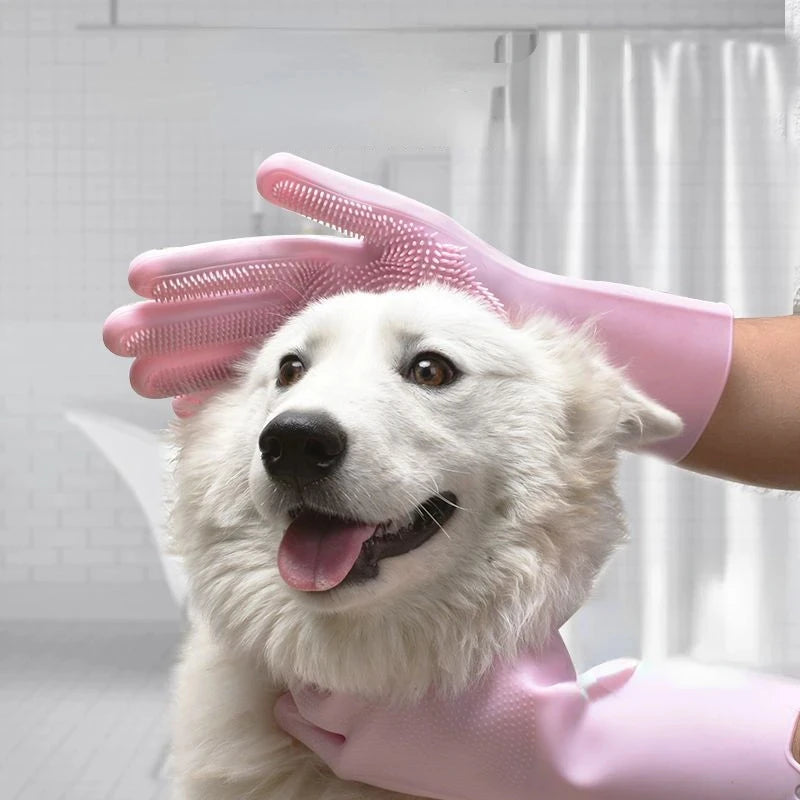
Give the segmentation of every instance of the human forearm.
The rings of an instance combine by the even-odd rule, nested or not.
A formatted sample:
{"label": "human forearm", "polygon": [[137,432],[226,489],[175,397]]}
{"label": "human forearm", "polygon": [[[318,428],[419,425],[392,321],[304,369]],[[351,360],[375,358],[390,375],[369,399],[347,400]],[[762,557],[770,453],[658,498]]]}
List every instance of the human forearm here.
{"label": "human forearm", "polygon": [[701,437],[680,465],[692,470],[763,487],[800,490],[800,316],[771,318],[737,319],[734,324],[733,355],[729,376],[719,403]]}

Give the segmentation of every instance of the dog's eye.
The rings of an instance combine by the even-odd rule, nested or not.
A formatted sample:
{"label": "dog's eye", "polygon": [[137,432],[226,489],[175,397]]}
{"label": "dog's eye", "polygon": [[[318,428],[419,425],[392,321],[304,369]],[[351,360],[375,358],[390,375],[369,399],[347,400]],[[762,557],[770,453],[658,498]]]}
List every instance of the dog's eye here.
{"label": "dog's eye", "polygon": [[305,371],[305,367],[302,361],[295,355],[287,355],[282,358],[280,363],[277,384],[282,387],[290,386],[298,381],[303,375]]}
{"label": "dog's eye", "polygon": [[456,368],[444,357],[435,353],[422,353],[415,357],[407,373],[407,377],[419,385],[434,387],[439,387],[452,383],[457,376]]}

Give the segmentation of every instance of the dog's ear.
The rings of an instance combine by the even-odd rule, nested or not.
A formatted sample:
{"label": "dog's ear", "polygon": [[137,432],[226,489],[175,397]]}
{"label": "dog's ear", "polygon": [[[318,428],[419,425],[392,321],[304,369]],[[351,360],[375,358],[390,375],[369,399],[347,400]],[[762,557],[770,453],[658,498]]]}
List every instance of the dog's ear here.
{"label": "dog's ear", "polygon": [[621,371],[609,365],[604,359],[593,358],[582,376],[585,381],[571,385],[571,400],[568,413],[570,433],[579,447],[590,451],[598,446],[603,449],[610,444],[619,449],[633,451],[642,449],[655,442],[674,437],[682,431],[683,424],[679,416],[652,399],[632,384]]}
{"label": "dog's ear", "polygon": [[608,359],[591,320],[575,329],[543,314],[529,320],[524,325],[525,333],[533,338],[558,366],[556,371],[564,382],[564,390],[568,399],[568,426],[570,435],[581,449],[603,448],[611,444],[618,448],[629,450],[641,449],[655,442],[677,436],[684,427],[680,417],[651,398],[634,385],[622,369],[613,366]]}

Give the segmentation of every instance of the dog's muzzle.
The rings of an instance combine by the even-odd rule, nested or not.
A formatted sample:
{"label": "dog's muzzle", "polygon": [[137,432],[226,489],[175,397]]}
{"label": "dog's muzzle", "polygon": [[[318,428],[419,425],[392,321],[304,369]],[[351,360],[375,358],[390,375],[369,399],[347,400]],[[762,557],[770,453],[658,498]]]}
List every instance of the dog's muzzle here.
{"label": "dog's muzzle", "polygon": [[287,585],[305,592],[326,591],[345,583],[359,583],[378,577],[380,561],[405,554],[422,546],[448,522],[457,506],[457,496],[449,491],[438,493],[404,515],[400,519],[370,522],[354,519],[346,510],[315,507],[303,489],[331,475],[343,460],[347,446],[347,434],[332,416],[324,412],[286,411],[276,416],[262,431],[258,443],[263,464],[271,478],[297,491],[301,504],[290,510],[291,520],[280,543],[278,554],[278,568]]}

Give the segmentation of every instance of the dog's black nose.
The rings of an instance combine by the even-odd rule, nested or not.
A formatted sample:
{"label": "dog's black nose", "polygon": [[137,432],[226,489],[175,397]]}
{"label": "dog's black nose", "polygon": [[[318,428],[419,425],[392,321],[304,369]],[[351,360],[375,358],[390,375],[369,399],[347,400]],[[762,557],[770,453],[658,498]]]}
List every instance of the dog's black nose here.
{"label": "dog's black nose", "polygon": [[276,416],[264,429],[259,438],[259,446],[265,468],[271,476],[296,483],[302,486],[324,477],[333,471],[343,458],[346,445],[346,433],[331,415],[323,412],[303,412],[287,411]]}

